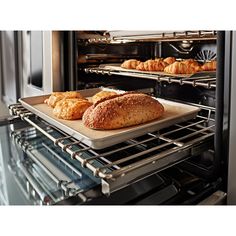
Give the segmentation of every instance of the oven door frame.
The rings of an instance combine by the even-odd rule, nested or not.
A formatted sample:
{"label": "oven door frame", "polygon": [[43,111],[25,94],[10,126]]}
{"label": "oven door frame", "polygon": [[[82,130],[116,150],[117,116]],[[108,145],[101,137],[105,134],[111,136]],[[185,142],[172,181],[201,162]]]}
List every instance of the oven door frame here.
{"label": "oven door frame", "polygon": [[64,87],[63,88],[62,68],[63,64],[62,59],[62,54],[61,43],[62,37],[60,32],[56,31],[42,31],[42,82],[43,86],[40,88],[32,85],[28,82],[31,75],[31,49],[32,45],[30,45],[30,36],[33,31],[20,31],[21,37],[19,37],[21,41],[20,46],[21,44],[21,56],[22,74],[21,93],[21,97],[34,96],[48,94],[54,91],[62,91]]}

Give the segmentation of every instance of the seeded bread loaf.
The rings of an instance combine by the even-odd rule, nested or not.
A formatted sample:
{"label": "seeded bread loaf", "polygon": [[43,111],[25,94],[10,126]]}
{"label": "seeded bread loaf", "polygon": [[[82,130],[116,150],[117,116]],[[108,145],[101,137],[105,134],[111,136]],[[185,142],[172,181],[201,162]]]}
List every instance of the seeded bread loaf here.
{"label": "seeded bread loaf", "polygon": [[94,129],[100,129],[105,130],[116,129],[136,125],[141,124],[157,119],[164,114],[164,108],[162,104],[152,97],[145,94],[135,93],[124,93],[126,94],[116,95],[102,99],[86,110],[84,114],[82,119],[85,126]]}

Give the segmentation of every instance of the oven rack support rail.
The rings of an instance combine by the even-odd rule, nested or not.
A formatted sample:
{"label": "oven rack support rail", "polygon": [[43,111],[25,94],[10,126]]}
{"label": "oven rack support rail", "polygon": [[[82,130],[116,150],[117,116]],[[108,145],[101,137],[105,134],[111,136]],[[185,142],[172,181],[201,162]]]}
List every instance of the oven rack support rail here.
{"label": "oven rack support rail", "polygon": [[112,35],[112,33],[108,31],[103,35],[105,36],[97,37],[86,39],[87,44],[88,43],[119,43],[140,42],[144,42],[171,41],[192,40],[216,40],[217,35],[217,31],[205,30],[201,30],[197,31],[179,31],[157,32],[152,32],[154,33],[147,32],[145,35],[145,32],[137,34],[130,34],[130,31],[128,34],[124,31],[125,32],[120,32],[119,35]]}
{"label": "oven rack support rail", "polygon": [[[101,179],[101,189],[102,193],[108,195],[117,190],[148,176],[185,160],[191,157],[199,154],[213,147],[214,133],[215,124],[212,115],[215,111],[215,108],[203,107],[201,108],[207,110],[207,116],[197,116],[197,118],[190,121],[173,125],[167,129],[164,129],[157,132],[152,132],[138,138],[128,140],[119,145],[115,145],[109,148],[99,150],[95,150],[63,132],[56,127],[49,124],[28,111],[19,104],[9,106],[12,115],[18,115],[23,120],[27,122],[53,142],[57,146],[61,148],[63,152],[67,152],[71,158],[80,162],[82,167],[92,171],[93,175]],[[61,136],[54,137],[52,130],[59,132]]]}
{"label": "oven rack support rail", "polygon": [[216,77],[214,76],[205,75],[197,76],[186,78],[181,78],[166,76],[162,76],[154,74],[148,74],[140,72],[127,72],[102,68],[98,67],[87,67],[89,68],[84,68],[85,73],[93,73],[107,75],[115,75],[132,77],[155,80],[158,82],[166,82],[170,84],[172,83],[176,83],[180,85],[190,85],[194,87],[198,87],[196,86],[207,88],[207,89],[216,88]]}

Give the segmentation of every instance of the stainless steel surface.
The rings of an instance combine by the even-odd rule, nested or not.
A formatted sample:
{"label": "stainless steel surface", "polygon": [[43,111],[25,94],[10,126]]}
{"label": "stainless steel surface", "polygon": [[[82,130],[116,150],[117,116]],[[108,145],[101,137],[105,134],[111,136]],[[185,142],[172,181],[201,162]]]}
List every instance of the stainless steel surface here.
{"label": "stainless steel surface", "polygon": [[[50,50],[51,48],[51,55],[47,52],[48,53],[47,55],[45,51],[45,60],[49,60],[51,57],[52,63],[52,75],[51,75],[48,73],[44,75],[49,81],[51,77],[52,91],[64,91],[64,73],[62,69],[64,65],[63,64],[63,58],[61,46],[62,36],[60,31],[52,31],[51,34],[51,40],[48,34],[47,39],[45,36],[45,40],[51,41],[51,46],[49,43],[48,48],[44,49],[46,50]],[[50,71],[50,68],[48,68],[48,71]],[[47,63],[47,62],[48,61],[44,62]]]}
{"label": "stainless steel surface", "polygon": [[234,30],[231,35],[232,39],[232,46],[231,53],[232,51],[231,66],[231,78],[230,99],[230,121],[229,128],[230,126],[229,141],[229,150],[228,171],[228,180],[227,187],[228,185],[227,194],[227,204],[231,205],[235,205],[236,203],[236,170],[235,172],[236,164],[236,157],[235,159],[236,151],[236,147],[235,143],[236,137],[236,127],[235,123],[236,119],[236,103],[235,105],[236,97],[236,69],[235,65],[236,61],[236,33]]}
{"label": "stainless steel surface", "polygon": [[[180,48],[178,48],[174,45],[171,43],[168,44],[177,52],[181,54],[186,54],[187,55],[193,50],[194,46],[192,46],[189,48],[187,48],[180,46]],[[183,45],[185,45],[184,43]]]}
{"label": "stainless steel surface", "polygon": [[9,202],[7,189],[6,182],[7,184],[6,166],[6,162],[4,158],[6,158],[8,155],[9,157],[9,149],[5,148],[5,147],[8,142],[8,140],[5,134],[6,128],[7,127],[0,127],[0,204],[7,205]]}
{"label": "stainless steel surface", "polygon": [[215,192],[211,195],[199,203],[198,205],[225,205],[226,203],[227,194],[224,192],[219,190]]}
{"label": "stainless steel surface", "polygon": [[19,116],[0,116],[0,126],[6,125],[14,123],[19,120],[20,120]]}
{"label": "stainless steel surface", "polygon": [[87,39],[87,42],[92,43],[118,43],[123,42],[121,43],[132,42],[144,42],[171,41],[193,40],[207,40],[211,39],[215,40],[216,38],[216,31],[211,31],[204,30],[200,31],[170,31],[166,32],[160,31],[107,31],[105,36],[100,37],[96,37]]}
{"label": "stainless steel surface", "polygon": [[[41,88],[29,84],[29,79],[32,73],[31,68],[31,60],[30,31],[22,31],[22,63],[23,71],[22,92],[21,96],[25,97],[26,96],[31,96],[47,94],[53,91],[59,91],[63,89],[62,85],[61,76],[61,60],[61,56],[59,48],[60,46],[60,35],[58,32],[46,31],[42,31],[42,56],[43,58],[41,71],[42,73],[42,83],[43,87]],[[36,47],[38,45],[31,45]]]}
{"label": "stainless steel surface", "polygon": [[[208,149],[213,145],[214,129],[214,125],[206,126],[209,120],[210,115],[205,118],[201,117],[190,121],[181,123],[155,133],[148,133],[139,140],[139,138],[127,140],[118,147],[112,147],[98,151],[88,147],[74,138],[65,134],[64,132],[60,131],[60,136],[55,137],[50,130],[54,129],[59,131],[57,128],[39,120],[34,121],[32,117],[21,115],[22,118],[42,133],[51,140],[64,151],[70,154],[71,158],[79,161],[83,167],[88,168],[96,176],[102,179],[102,190],[104,194],[108,194],[158,171],[175,164],[201,152]],[[208,110],[208,114],[212,114],[213,110]],[[41,157],[37,162],[42,162]]]}
{"label": "stainless steel surface", "polygon": [[211,88],[215,88],[216,86],[216,76],[214,72],[212,73],[198,73],[194,75],[190,76],[190,75],[186,76],[186,75],[171,76],[163,75],[154,72],[144,72],[133,70],[129,70],[119,69],[103,68],[100,66],[95,66],[91,67],[83,68],[86,73],[106,74],[109,75],[115,75],[133,77],[155,80],[159,82],[177,83],[178,84],[183,85],[187,84],[196,87],[198,86],[210,89]]}
{"label": "stainless steel surface", "polygon": [[[197,107],[175,102],[170,101],[163,99],[158,99],[163,105],[165,109],[165,112],[163,116],[157,120],[152,121],[148,123],[126,128],[105,131],[95,130],[90,129],[84,126],[82,120],[70,121],[66,121],[58,118],[54,116],[52,112],[52,108],[49,108],[43,101],[49,96],[41,96],[35,97],[23,98],[19,100],[24,107],[28,109],[35,114],[55,126],[77,139],[82,141],[82,142],[95,149],[102,149],[121,142],[126,140],[132,138],[142,135],[148,132],[153,132],[179,122],[194,118],[200,109]],[[80,90],[81,95],[85,97],[90,97],[97,93],[97,92],[105,89],[99,89]]]}
{"label": "stainless steel surface", "polygon": [[13,31],[4,31],[0,32],[0,42],[1,72],[2,72],[1,77],[2,81],[1,82],[2,88],[1,88],[3,93],[1,94],[3,99],[6,104],[16,103],[19,96],[20,89],[19,84],[19,80],[18,67],[20,67],[17,56],[18,52],[17,41],[17,33]]}
{"label": "stainless steel surface", "polygon": [[[1,100],[0,98],[0,117],[3,116],[8,116],[9,114],[9,110],[7,106],[6,107],[6,103],[5,105]],[[1,84],[1,80],[0,82]],[[0,88],[1,90],[1,86]]]}

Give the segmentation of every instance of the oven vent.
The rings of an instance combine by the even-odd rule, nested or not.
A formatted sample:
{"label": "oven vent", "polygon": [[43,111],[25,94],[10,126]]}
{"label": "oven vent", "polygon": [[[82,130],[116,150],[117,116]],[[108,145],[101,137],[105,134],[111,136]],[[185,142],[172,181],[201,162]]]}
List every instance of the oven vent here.
{"label": "oven vent", "polygon": [[216,53],[210,50],[205,50],[198,52],[195,58],[197,60],[201,62],[208,62],[214,60],[216,60]]}

